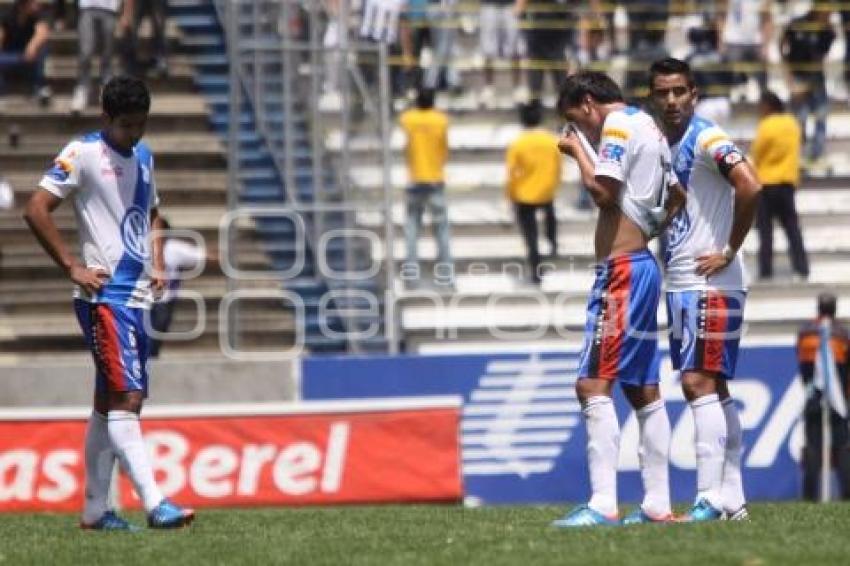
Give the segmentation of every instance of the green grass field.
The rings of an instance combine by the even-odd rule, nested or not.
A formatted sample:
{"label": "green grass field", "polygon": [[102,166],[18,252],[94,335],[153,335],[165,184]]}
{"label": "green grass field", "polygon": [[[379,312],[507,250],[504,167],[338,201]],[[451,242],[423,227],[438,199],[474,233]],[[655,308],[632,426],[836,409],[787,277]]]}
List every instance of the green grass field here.
{"label": "green grass field", "polygon": [[[850,564],[850,505],[794,504],[753,504],[751,523],[685,524],[602,529],[556,530],[548,526],[564,509],[559,507],[495,507],[472,509],[450,506],[388,506],[242,510],[201,510],[194,526],[177,532],[145,532],[134,534],[82,532],[76,528],[75,515],[0,515],[0,564],[194,564],[397,564],[522,565],[554,564],[611,565],[620,564],[683,565],[687,564],[764,566],[776,564],[810,565]],[[140,524],[141,516],[131,516]]]}

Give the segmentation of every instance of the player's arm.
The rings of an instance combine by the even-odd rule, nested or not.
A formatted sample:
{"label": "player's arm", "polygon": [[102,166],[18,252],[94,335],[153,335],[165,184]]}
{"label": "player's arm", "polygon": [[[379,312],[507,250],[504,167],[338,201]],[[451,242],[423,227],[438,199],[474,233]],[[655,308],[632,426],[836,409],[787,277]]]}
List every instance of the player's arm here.
{"label": "player's arm", "polygon": [[166,272],[163,252],[165,240],[165,236],[163,232],[166,228],[164,223],[158,212],[158,208],[152,208],[150,214],[151,235],[152,262],[151,287],[155,292],[159,292],[164,289],[166,282]]}
{"label": "player's arm", "polygon": [[719,175],[732,186],[734,193],[733,222],[729,238],[723,250],[713,250],[698,257],[696,273],[701,276],[710,277],[725,269],[735,258],[753,224],[760,194],[761,186],[756,173],[737,146],[729,140],[723,132],[713,132],[714,143],[710,138],[702,148],[706,158],[712,161],[715,168],[715,174]]}
{"label": "player's arm", "polygon": [[63,200],[44,189],[37,189],[32,195],[27,203],[23,217],[31,230],[43,248],[54,261],[74,283],[85,289],[89,294],[93,294],[100,290],[109,276],[106,272],[87,268],[69,251],[51,215]]}
{"label": "player's arm", "polygon": [[39,54],[46,45],[49,39],[50,31],[47,21],[41,20],[36,24],[33,36],[27,44],[24,51],[24,59],[29,62],[35,61],[38,57]]}
{"label": "player's arm", "polygon": [[687,201],[687,194],[684,188],[677,182],[668,186],[668,194],[663,207],[665,211],[665,215],[660,227],[659,233],[663,232],[684,207]]}

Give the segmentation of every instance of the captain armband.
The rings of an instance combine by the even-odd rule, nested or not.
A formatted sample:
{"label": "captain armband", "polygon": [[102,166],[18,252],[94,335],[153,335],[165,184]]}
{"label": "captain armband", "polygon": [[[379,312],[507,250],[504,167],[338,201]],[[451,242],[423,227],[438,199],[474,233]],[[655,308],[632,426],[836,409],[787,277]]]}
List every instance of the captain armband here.
{"label": "captain armband", "polygon": [[745,157],[735,145],[729,144],[717,148],[713,154],[713,158],[724,178],[728,179],[731,172],[736,166],[745,161]]}

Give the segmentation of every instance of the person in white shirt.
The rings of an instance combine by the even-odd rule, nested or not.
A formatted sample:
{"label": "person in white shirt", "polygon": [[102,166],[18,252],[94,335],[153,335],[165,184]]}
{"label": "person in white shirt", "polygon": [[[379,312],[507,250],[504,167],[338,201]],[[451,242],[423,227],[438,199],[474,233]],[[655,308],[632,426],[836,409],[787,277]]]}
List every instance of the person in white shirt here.
{"label": "person in white shirt", "polygon": [[742,520],[748,517],[741,476],[742,433],[738,411],[728,391],[727,381],[734,377],[746,295],[745,274],[740,249],[753,223],[761,188],[755,172],[740,150],[725,132],[707,120],[694,114],[698,94],[691,68],[684,61],[668,58],[654,62],[650,68],[650,99],[671,145],[674,172],[688,193],[687,205],[668,226],[665,258],[670,351],[674,369],[680,370],[683,392],[693,411],[697,462],[697,497],[688,517],[692,522],[726,518]]}
{"label": "person in white shirt", "polygon": [[171,226],[167,219],[161,217],[160,227],[165,231],[165,241],[163,247],[163,261],[166,272],[166,281],[164,290],[161,296],[155,300],[150,313],[150,322],[151,328],[157,335],[150,335],[149,356],[157,359],[162,345],[162,335],[166,335],[170,327],[180,287],[183,280],[183,274],[187,271],[199,272],[211,261],[215,261],[215,256],[207,254],[204,246],[189,242],[179,237],[172,237],[169,233]]}
{"label": "person in white shirt", "polygon": [[767,65],[773,33],[772,5],[770,0],[721,0],[718,24],[721,41],[721,54],[725,60],[735,65],[736,72],[745,77],[754,76],[762,92],[767,88]]}
{"label": "person in white shirt", "polygon": [[134,8],[134,0],[123,0],[123,8],[121,0],[79,0],[78,9],[79,58],[78,80],[72,96],[70,109],[72,114],[78,115],[87,107],[91,83],[91,67],[99,34],[101,63],[100,71],[101,85],[106,84],[112,75],[112,60],[115,53],[115,32],[122,36],[130,31]]}
{"label": "person in white shirt", "polygon": [[[557,107],[570,126],[559,141],[560,150],[576,159],[583,184],[600,210],[595,233],[597,276],[588,300],[584,346],[580,357],[576,390],[587,425],[591,496],[587,504],[575,508],[552,525],[565,528],[620,524],[617,497],[617,468],[619,445],[619,426],[612,397],[614,382],[618,380],[627,399],[637,412],[640,426],[641,471],[646,495],[641,505],[623,521],[628,524],[671,521],[668,474],[670,424],[659,390],[656,316],[661,289],[661,273],[647,245],[682,206],[685,197],[671,171],[669,144],[651,116],[636,107],[626,106],[621,89],[604,73],[584,71],[565,79]],[[588,152],[587,146],[599,148]]]}
{"label": "person in white shirt", "polygon": [[[150,107],[150,96],[145,83],[133,78],[117,77],[105,85],[102,97],[104,129],[71,142],[59,153],[52,168],[47,171],[26,206],[24,218],[46,252],[75,284],[74,307],[96,367],[94,404],[85,439],[86,496],[80,527],[97,530],[137,530],[107,506],[116,458],[132,482],[146,512],[150,528],[175,528],[191,523],[195,512],[179,507],[165,498],[157,486],[138,419],[147,390],[147,339],[144,322],[145,310],[150,308],[154,291],[161,291],[163,284],[162,238],[151,238],[151,226],[159,228],[159,201],[153,176],[153,156],[142,140]],[[81,257],[71,254],[50,214],[67,198],[73,202],[77,220]]]}

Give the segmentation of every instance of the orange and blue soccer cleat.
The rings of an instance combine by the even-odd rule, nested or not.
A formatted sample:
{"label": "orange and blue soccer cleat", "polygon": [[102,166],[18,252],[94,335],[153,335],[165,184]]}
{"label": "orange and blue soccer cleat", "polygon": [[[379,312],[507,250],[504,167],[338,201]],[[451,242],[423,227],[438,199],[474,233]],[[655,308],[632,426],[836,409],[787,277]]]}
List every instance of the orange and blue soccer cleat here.
{"label": "orange and blue soccer cleat", "polygon": [[664,516],[652,516],[648,514],[639,506],[622,520],[622,525],[649,524],[663,524],[675,522],[675,518],[671,513]]}
{"label": "orange and blue soccer cleat", "polygon": [[708,500],[701,498],[694,505],[685,516],[684,520],[687,522],[701,522],[719,520],[722,518],[723,513],[712,505]]}
{"label": "orange and blue soccer cleat", "polygon": [[85,523],[81,521],[80,528],[84,530],[115,531],[136,532],[140,531],[140,528],[130,523],[111,510],[107,510],[98,520],[93,523]]}
{"label": "orange and blue soccer cleat", "polygon": [[179,528],[191,524],[195,516],[194,510],[181,508],[167,499],[163,499],[163,501],[148,514],[148,525],[150,528],[161,529]]}
{"label": "orange and blue soccer cleat", "polygon": [[582,505],[575,508],[563,517],[552,522],[552,526],[560,528],[584,527],[599,526],[618,526],[620,523],[616,517],[612,518],[607,517],[585,505]]}

